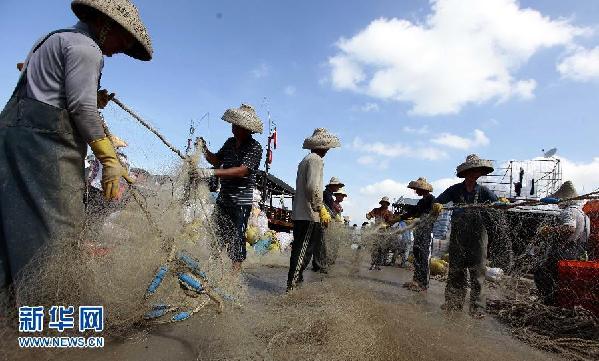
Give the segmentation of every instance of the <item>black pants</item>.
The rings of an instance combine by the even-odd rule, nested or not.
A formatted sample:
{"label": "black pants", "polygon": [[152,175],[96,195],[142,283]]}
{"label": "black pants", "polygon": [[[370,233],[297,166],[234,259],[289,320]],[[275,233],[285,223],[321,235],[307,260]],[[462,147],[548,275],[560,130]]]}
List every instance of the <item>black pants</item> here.
{"label": "black pants", "polygon": [[288,289],[303,281],[303,272],[309,263],[311,259],[314,250],[321,240],[322,231],[321,224],[316,222],[297,220],[294,224],[293,232],[294,238],[292,245],[287,285]]}
{"label": "black pants", "polygon": [[326,271],[328,267],[328,255],[324,229],[320,228],[323,230],[320,233],[319,241],[314,244],[312,263],[312,269],[315,271]]}
{"label": "black pants", "polygon": [[534,272],[534,280],[541,300],[547,305],[556,305],[556,293],[558,278],[558,269],[557,267],[558,259],[549,259],[544,262],[542,266]]}
{"label": "black pants", "polygon": [[414,281],[418,282],[423,288],[428,288],[429,274],[429,269],[430,267],[429,260],[432,240],[431,235],[432,231],[433,221],[425,220],[419,226],[414,233],[414,244],[413,248],[414,260]]}
{"label": "black pants", "polygon": [[247,254],[246,247],[245,234],[247,227],[248,220],[251,210],[251,205],[225,205],[217,203],[217,219],[221,241],[221,246],[225,246],[230,259],[234,262],[243,262],[246,258]]}

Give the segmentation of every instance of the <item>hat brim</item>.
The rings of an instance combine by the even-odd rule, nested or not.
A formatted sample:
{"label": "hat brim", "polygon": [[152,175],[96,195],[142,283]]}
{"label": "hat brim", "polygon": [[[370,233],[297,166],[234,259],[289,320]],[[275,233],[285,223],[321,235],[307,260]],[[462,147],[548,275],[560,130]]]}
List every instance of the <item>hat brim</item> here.
{"label": "hat brim", "polygon": [[473,167],[462,170],[458,172],[457,173],[457,177],[461,178],[465,178],[465,173],[467,173],[473,170],[481,170],[482,172],[482,176],[487,175],[493,172],[494,168],[493,167],[485,166],[475,166],[477,167]]}
{"label": "hat brim", "polygon": [[[152,52],[144,46],[142,42],[138,38],[138,36],[127,29],[127,24],[123,23],[117,19],[111,18],[112,20],[120,26],[132,36],[135,42],[133,46],[123,52],[124,54],[141,61],[148,61],[152,59]],[[101,13],[109,17],[109,15],[94,7],[86,4],[82,4],[72,3],[71,8],[73,12],[81,21],[85,22],[89,20],[87,15],[91,12],[89,10]]]}
{"label": "hat brim", "polygon": [[380,202],[379,200],[379,204],[383,205],[383,203],[387,203],[385,204],[390,205],[392,204],[390,202],[381,200]]}

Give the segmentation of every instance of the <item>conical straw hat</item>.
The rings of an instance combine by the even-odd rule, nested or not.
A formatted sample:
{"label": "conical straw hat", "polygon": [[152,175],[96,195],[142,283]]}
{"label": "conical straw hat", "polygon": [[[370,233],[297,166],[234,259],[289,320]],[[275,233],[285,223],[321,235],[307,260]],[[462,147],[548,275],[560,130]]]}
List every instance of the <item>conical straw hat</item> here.
{"label": "conical straw hat", "polygon": [[433,191],[433,188],[431,184],[427,182],[426,178],[422,177],[421,177],[416,180],[417,181],[412,181],[408,184],[408,188],[413,189],[419,189],[431,192]]}
{"label": "conical straw hat", "polygon": [[136,42],[133,47],[125,51],[125,54],[139,60],[147,61],[152,58],[153,51],[150,37],[146,27],[140,18],[139,13],[135,5],[128,0],[74,0],[71,4],[72,10],[79,19],[85,22],[89,14],[89,9],[94,9],[104,14],[124,28],[135,38]]}
{"label": "conical straw hat", "polygon": [[254,133],[263,133],[263,123],[257,115],[254,109],[251,105],[243,104],[239,108],[227,109],[221,119],[232,124],[237,125]]}
{"label": "conical straw hat", "polygon": [[577,192],[572,182],[570,181],[565,181],[560,187],[551,197],[555,198],[564,199],[568,199],[573,198],[578,196]]}
{"label": "conical straw hat", "polygon": [[456,170],[457,176],[464,179],[464,172],[473,169],[479,169],[483,172],[483,176],[493,172],[494,170],[492,163],[492,161],[479,158],[477,154],[472,154],[467,156],[466,161],[458,166]]}
{"label": "conical straw hat", "polygon": [[312,136],[305,139],[303,143],[303,148],[312,150],[323,149],[330,149],[342,146],[338,137],[332,134],[324,128],[316,128]]}
{"label": "conical straw hat", "polygon": [[334,192],[334,195],[342,195],[347,197],[348,196],[343,187],[341,188],[336,192]]}
{"label": "conical straw hat", "polygon": [[334,185],[338,185],[342,187],[344,187],[344,184],[336,177],[332,177],[327,185],[328,186]]}

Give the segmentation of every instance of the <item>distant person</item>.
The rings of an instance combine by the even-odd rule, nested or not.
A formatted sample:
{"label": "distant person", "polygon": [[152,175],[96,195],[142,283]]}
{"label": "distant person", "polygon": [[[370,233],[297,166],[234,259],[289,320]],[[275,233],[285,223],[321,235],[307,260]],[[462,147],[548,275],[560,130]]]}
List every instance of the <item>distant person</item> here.
{"label": "distant person", "polygon": [[338,138],[323,128],[317,128],[311,137],[304,139],[303,148],[311,151],[305,156],[298,166],[296,181],[296,192],[293,202],[292,218],[294,223],[293,232],[294,239],[292,245],[287,284],[287,291],[293,290],[298,284],[303,283],[303,272],[309,263],[314,249],[319,247],[319,244],[322,240],[321,209],[323,205],[323,159],[330,149],[340,147],[340,142]]}
{"label": "distant person", "polygon": [[567,201],[567,200],[578,196],[572,181],[566,181],[562,185],[551,197],[563,200],[559,205],[561,211],[559,215],[559,224],[555,226],[543,226],[539,231],[540,234],[546,236],[550,243],[546,258],[539,268],[534,272],[534,280],[541,299],[545,304],[555,306],[557,305],[556,298],[558,275],[558,262],[561,260],[578,260],[584,256],[590,232],[590,220],[583,210],[583,201]]}
{"label": "distant person", "polygon": [[[327,225],[320,225],[324,227],[321,233],[322,240],[314,247],[312,262],[312,271],[326,274],[328,273],[327,254],[327,246],[326,233],[324,229]],[[323,204],[330,216],[334,219],[337,213],[335,210],[335,198],[334,194],[345,185],[336,177],[332,177],[326,186],[323,192]]]}
{"label": "distant person", "polygon": [[370,220],[374,218],[375,222],[375,226],[379,227],[378,231],[381,237],[377,237],[372,245],[371,264],[369,270],[381,270],[381,266],[384,264],[386,255],[389,251],[389,243],[387,238],[381,231],[395,223],[396,216],[389,210],[390,204],[389,197],[385,196],[379,201],[380,207],[375,208],[366,214],[366,218]]}
{"label": "distant person", "polygon": [[[413,291],[424,291],[428,289],[429,273],[429,262],[432,239],[432,230],[434,222],[442,207],[438,204],[434,207],[434,196],[432,195],[433,187],[423,176],[416,180],[409,183],[408,188],[413,189],[418,196],[422,197],[415,206],[411,208],[399,218],[403,221],[413,218],[417,218],[421,220],[414,230],[414,244],[413,248],[414,260],[414,272],[413,281],[403,285]],[[427,217],[430,213],[432,217]]]}
{"label": "distant person", "polygon": [[235,273],[241,271],[241,266],[247,255],[245,233],[252,206],[254,190],[256,186],[256,174],[262,158],[262,147],[258,141],[253,138],[252,133],[263,133],[263,124],[252,106],[243,104],[238,108],[226,110],[222,118],[225,122],[231,123],[233,136],[226,140],[224,144],[217,153],[212,153],[208,149],[204,141],[203,144],[206,160],[217,169],[207,168],[197,170],[196,177],[208,179],[216,175],[220,180],[220,191],[217,198],[215,211],[222,245],[226,246],[228,255],[232,262],[232,268]]}
{"label": "distant person", "polygon": [[[480,209],[464,208],[453,210],[451,225],[451,233],[449,245],[449,273],[445,291],[445,303],[442,308],[451,311],[458,311],[462,309],[466,294],[468,279],[470,280],[470,296],[469,313],[476,318],[484,318],[484,300],[482,295],[485,272],[488,235]],[[494,170],[491,160],[480,159],[476,154],[472,154],[467,157],[465,162],[457,166],[457,177],[464,178],[463,182],[453,185],[447,189],[437,197],[436,202],[443,204],[452,202],[456,205],[467,205],[498,202],[498,197],[490,190],[476,182],[480,177],[490,173]]]}

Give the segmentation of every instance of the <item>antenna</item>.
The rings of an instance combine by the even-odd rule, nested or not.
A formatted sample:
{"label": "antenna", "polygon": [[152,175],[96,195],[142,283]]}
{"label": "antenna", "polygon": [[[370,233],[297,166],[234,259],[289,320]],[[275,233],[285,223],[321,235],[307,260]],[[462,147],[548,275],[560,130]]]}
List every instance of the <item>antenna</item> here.
{"label": "antenna", "polygon": [[557,148],[552,148],[547,151],[546,151],[543,149],[542,148],[543,156],[546,158],[550,158],[554,156],[557,152]]}

